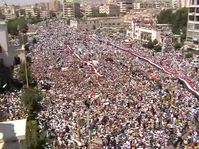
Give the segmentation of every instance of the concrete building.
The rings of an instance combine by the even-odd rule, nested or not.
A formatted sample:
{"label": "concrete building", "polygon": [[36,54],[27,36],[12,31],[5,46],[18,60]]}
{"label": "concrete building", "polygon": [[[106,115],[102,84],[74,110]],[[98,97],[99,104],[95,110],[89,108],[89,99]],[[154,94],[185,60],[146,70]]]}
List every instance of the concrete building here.
{"label": "concrete building", "polygon": [[[144,9],[151,8],[162,9],[166,9],[173,8],[173,5],[171,4],[175,3],[172,1],[176,1],[174,0],[149,0],[151,1],[147,0],[135,0],[135,2],[133,4],[134,9]],[[176,0],[177,1],[179,0]]]}
{"label": "concrete building", "polygon": [[118,17],[97,17],[95,18],[87,18],[87,19],[80,22],[79,22],[80,24],[78,26],[84,29],[93,30],[103,28],[123,28],[124,26],[124,20],[122,18]]}
{"label": "concrete building", "polygon": [[25,54],[23,49],[21,49],[21,47],[12,46],[10,45],[9,47],[8,40],[7,25],[5,21],[0,21],[0,63],[2,63],[6,66],[9,67],[13,66],[15,60],[15,56],[16,57],[20,55],[24,55],[22,56],[25,57]]}
{"label": "concrete building", "polygon": [[80,14],[80,4],[78,3],[73,3],[73,0],[64,0],[63,3],[63,18],[74,18],[75,16],[75,18],[79,16]]}
{"label": "concrete building", "polygon": [[23,120],[8,121],[4,122],[0,122],[0,148],[3,149],[22,149],[23,147],[24,142],[26,137],[26,119],[21,119]]}
{"label": "concrete building", "polygon": [[142,21],[142,22],[134,20],[131,22],[131,26],[127,31],[127,36],[133,39],[143,41],[147,41],[152,40],[152,41],[156,39],[159,43],[163,43],[164,39],[166,35],[170,35],[172,30],[171,29],[171,25],[167,24],[157,24],[151,20],[146,19]]}
{"label": "concrete building", "polygon": [[64,0],[63,3],[63,18],[69,18],[74,17],[73,8],[73,0]]}
{"label": "concrete building", "polygon": [[93,7],[90,5],[88,5],[84,7],[84,11],[86,16],[98,16],[99,14],[99,7]]}
{"label": "concrete building", "polygon": [[19,8],[19,6],[11,5],[7,5],[2,7],[1,6],[0,11],[3,12],[1,13],[5,15],[6,19],[12,19],[16,18],[16,13]]}
{"label": "concrete building", "polygon": [[61,4],[60,0],[50,0],[49,5],[49,10],[54,11],[56,12],[61,10]]}
{"label": "concrete building", "polygon": [[145,26],[143,25],[142,27],[141,25],[136,23],[137,22],[132,21],[132,31],[133,32],[129,33],[133,39],[144,41],[152,40],[152,41],[156,39],[157,40],[159,41],[157,42],[161,42],[161,34],[158,30],[157,31],[155,27],[151,27],[151,25]]}
{"label": "concrete building", "polygon": [[33,6],[30,6],[28,7],[23,8],[25,9],[25,10],[26,17],[33,16],[31,17],[36,17],[38,14],[39,12],[40,11]]}
{"label": "concrete building", "polygon": [[88,5],[84,7],[85,15],[87,16],[91,16],[92,14],[92,6],[90,5]]}
{"label": "concrete building", "polygon": [[190,6],[189,5],[189,0],[172,0],[172,7],[175,9],[186,7]]}
{"label": "concrete building", "polygon": [[99,7],[99,13],[102,14],[107,14],[109,16],[119,16],[120,12],[120,7],[116,5],[110,4],[105,4],[100,6]]}
{"label": "concrete building", "polygon": [[6,65],[7,66],[11,66],[13,63],[13,61],[10,61],[9,57],[9,53],[8,40],[7,28],[7,24],[3,21],[0,21],[0,63],[2,63]]}
{"label": "concrete building", "polygon": [[139,3],[141,2],[135,2],[137,3],[133,3],[133,9],[144,9],[155,8],[155,4],[147,2]]}
{"label": "concrete building", "polygon": [[185,7],[189,7],[189,0],[182,0],[180,1],[181,7],[181,8]]}
{"label": "concrete building", "polygon": [[190,8],[189,6],[188,20],[187,27],[187,31],[186,44],[190,46],[192,48],[199,50],[199,0],[191,0],[189,4]]}
{"label": "concrete building", "polygon": [[40,16],[42,19],[49,18],[50,17],[49,12],[50,11],[44,11],[46,10],[40,12]]}
{"label": "concrete building", "polygon": [[120,8],[120,14],[125,14],[130,11],[133,7],[133,0],[118,0],[117,3],[117,4]]}

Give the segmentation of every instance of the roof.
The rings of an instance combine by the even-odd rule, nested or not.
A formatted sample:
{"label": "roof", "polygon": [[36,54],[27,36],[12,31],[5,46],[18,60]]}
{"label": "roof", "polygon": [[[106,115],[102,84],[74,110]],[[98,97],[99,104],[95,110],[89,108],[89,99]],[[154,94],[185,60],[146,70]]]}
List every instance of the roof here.
{"label": "roof", "polygon": [[9,121],[5,122],[0,122],[0,143],[5,142],[7,142],[19,140],[23,140],[25,139],[26,129],[26,119],[22,119],[22,120]]}

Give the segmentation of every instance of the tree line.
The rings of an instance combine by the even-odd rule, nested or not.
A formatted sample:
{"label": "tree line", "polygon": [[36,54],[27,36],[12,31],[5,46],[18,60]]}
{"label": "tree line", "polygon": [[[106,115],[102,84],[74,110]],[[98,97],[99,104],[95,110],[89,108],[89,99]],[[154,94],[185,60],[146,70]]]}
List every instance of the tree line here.
{"label": "tree line", "polygon": [[176,11],[171,10],[173,9],[162,10],[158,16],[157,17],[157,22],[160,24],[171,24],[172,26],[172,31],[174,34],[181,35],[182,41],[184,41],[186,37],[187,20],[188,14],[188,9],[186,8],[183,8],[179,9]]}
{"label": "tree line", "polygon": [[[19,76],[19,80],[23,83],[23,87],[22,91],[21,100],[26,110],[26,112],[28,115],[27,122],[26,135],[26,139],[24,144],[23,145],[24,148],[29,149],[43,149],[46,144],[47,141],[46,134],[39,129],[38,124],[38,120],[37,118],[39,113],[41,109],[41,102],[43,98],[43,96],[40,90],[38,89],[35,77],[34,76],[31,71],[31,61],[27,61],[27,62],[26,66],[23,62],[20,66],[20,68],[18,76]],[[29,87],[26,86],[27,82],[25,81],[28,81]],[[26,76],[27,74],[27,78]]]}

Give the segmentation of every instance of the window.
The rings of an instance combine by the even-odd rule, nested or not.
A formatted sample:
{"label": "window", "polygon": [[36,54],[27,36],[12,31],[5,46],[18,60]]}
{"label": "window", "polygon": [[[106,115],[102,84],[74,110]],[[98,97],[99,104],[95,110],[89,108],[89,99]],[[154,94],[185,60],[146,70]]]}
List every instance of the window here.
{"label": "window", "polygon": [[199,8],[196,8],[196,13],[199,13]]}
{"label": "window", "polygon": [[198,21],[199,23],[199,16],[196,16],[196,21]]}
{"label": "window", "polygon": [[199,24],[195,24],[195,29],[198,30],[199,30]]}
{"label": "window", "polygon": [[195,8],[190,8],[189,11],[191,13],[195,12]]}
{"label": "window", "polygon": [[194,21],[194,16],[192,14],[190,17],[189,15],[189,20],[192,21]]}
{"label": "window", "polygon": [[197,0],[197,5],[199,5],[199,0]]}

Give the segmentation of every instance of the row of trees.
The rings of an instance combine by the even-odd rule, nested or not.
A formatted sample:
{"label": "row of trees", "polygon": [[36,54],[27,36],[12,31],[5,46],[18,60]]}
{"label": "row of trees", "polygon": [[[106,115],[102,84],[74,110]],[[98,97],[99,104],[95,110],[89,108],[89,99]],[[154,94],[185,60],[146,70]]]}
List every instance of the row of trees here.
{"label": "row of trees", "polygon": [[35,24],[41,21],[42,21],[42,20],[39,13],[38,14],[37,16],[33,16],[29,15],[29,17],[25,18],[27,17],[16,17],[18,18],[8,20],[7,24],[8,26],[8,33],[12,35],[18,35],[20,31],[21,32],[26,33],[28,30],[28,23],[31,24]]}
{"label": "row of trees", "polygon": [[7,23],[8,27],[8,33],[12,35],[18,35],[20,31],[21,32],[26,33],[28,31],[28,27],[27,23],[28,23],[26,19],[23,17],[18,18],[9,20],[8,21]]}
{"label": "row of trees", "polygon": [[[32,82],[35,82],[35,79],[32,73],[31,72],[31,65],[30,61],[28,61],[26,66],[25,64],[22,64],[20,65],[19,76],[20,81],[24,84],[24,88],[21,96],[21,100],[28,114],[27,124],[26,133],[26,139],[24,144],[24,148],[33,149],[39,149],[44,148],[44,146],[46,142],[46,135],[43,133],[39,131],[37,116],[37,113],[40,112],[41,108],[41,106],[40,102],[41,102],[43,98],[42,94],[37,88],[37,84]],[[27,81],[26,83],[27,80],[29,84],[29,88],[28,89],[26,85]],[[27,72],[27,76],[26,78],[26,74]],[[27,66],[27,71],[26,68],[25,68]],[[25,79],[28,78],[28,80]]]}
{"label": "row of trees", "polygon": [[[162,46],[159,44],[157,40],[151,41],[153,40],[149,40],[148,42],[143,44],[143,47],[150,49],[154,49],[156,52],[160,52],[162,50]],[[175,50],[179,50],[182,46],[182,44],[180,43],[176,43],[172,46],[174,46]]]}
{"label": "row of trees", "polygon": [[157,18],[157,20],[159,24],[171,24],[172,26],[172,32],[175,34],[181,35],[182,41],[184,41],[186,37],[187,18],[188,16],[188,9],[186,8],[181,8],[174,12],[170,9],[164,10],[161,11]]}

